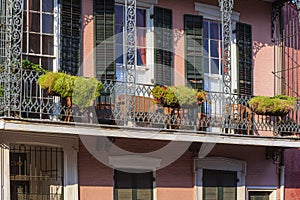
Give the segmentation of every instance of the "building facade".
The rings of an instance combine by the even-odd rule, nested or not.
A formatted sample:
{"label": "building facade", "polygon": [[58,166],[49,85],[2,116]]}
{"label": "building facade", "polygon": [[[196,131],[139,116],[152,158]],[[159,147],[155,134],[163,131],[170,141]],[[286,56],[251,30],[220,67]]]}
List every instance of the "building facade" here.
{"label": "building facade", "polygon": [[[1,60],[0,99],[0,161],[0,200],[41,199],[90,200],[103,199],[126,200],[136,199],[151,200],[167,199],[224,200],[251,200],[300,199],[298,178],[299,168],[297,162],[299,155],[299,104],[296,100],[292,108],[283,114],[257,113],[248,103],[253,96],[288,95],[298,99],[299,28],[298,1],[247,0],[184,0],[83,0],[0,0],[0,56]],[[103,85],[100,96],[84,108],[68,103],[68,97],[50,93],[40,87],[38,79],[46,72],[36,70],[37,65],[50,72],[61,72],[72,75],[97,78]],[[154,96],[154,87],[182,86],[182,84],[197,91],[205,91],[205,97],[198,103],[177,106],[160,103]],[[74,100],[76,91],[69,97]]]}

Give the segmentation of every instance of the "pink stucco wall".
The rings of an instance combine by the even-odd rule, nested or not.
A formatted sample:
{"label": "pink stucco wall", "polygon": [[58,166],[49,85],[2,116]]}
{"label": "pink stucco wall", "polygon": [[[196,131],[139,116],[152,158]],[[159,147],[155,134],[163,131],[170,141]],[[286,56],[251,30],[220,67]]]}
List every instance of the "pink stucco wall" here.
{"label": "pink stucco wall", "polygon": [[285,151],[285,198],[287,200],[293,199],[294,200],[300,200],[300,178],[299,180],[300,174],[300,149],[288,149],[286,150]]}
{"label": "pink stucco wall", "polygon": [[[181,200],[183,199],[190,200],[194,199],[195,189],[194,154],[187,149],[181,156],[170,165],[155,172],[155,188],[154,192],[157,196],[157,200]],[[233,145],[223,145],[217,144],[208,156],[215,156],[241,160],[246,161],[246,186],[277,186],[277,179],[276,166],[270,161],[265,159],[265,147]],[[113,199],[113,187],[114,183],[113,178],[113,169],[104,165],[93,157],[86,149],[82,143],[80,145],[78,156],[79,188],[80,194],[80,199],[83,200],[103,199]],[[155,140],[143,140],[133,139],[117,138],[114,143],[122,148],[131,152],[135,152],[144,153],[153,151],[159,149],[168,144],[168,142]]]}
{"label": "pink stucco wall", "polygon": [[93,11],[93,0],[85,0],[82,4],[82,36],[83,40],[82,45],[82,67],[83,65],[82,71],[84,76],[89,77],[93,77],[94,75],[94,53],[93,55],[94,47],[94,32]]}
{"label": "pink stucco wall", "polygon": [[265,155],[265,147],[253,146],[231,145],[216,145],[212,152],[208,155],[213,156],[220,156],[234,159],[243,160],[247,162],[246,181],[246,186],[277,186],[278,182],[278,177],[276,171],[276,165],[271,162],[270,160],[266,160]]}
{"label": "pink stucco wall", "polygon": [[252,25],[253,52],[254,84],[254,95],[265,95],[274,96],[274,76],[271,71],[274,71],[274,49],[273,45],[271,41],[271,16],[272,8],[271,3],[259,0],[238,0],[234,6],[234,10],[240,12],[240,22],[247,23]]}

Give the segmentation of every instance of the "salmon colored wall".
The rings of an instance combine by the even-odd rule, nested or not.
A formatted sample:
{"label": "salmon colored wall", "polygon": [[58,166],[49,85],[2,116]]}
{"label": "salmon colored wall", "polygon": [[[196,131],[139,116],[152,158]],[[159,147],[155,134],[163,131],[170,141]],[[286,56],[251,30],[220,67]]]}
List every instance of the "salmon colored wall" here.
{"label": "salmon colored wall", "polygon": [[285,199],[288,200],[292,199],[293,200],[300,200],[300,153],[300,149],[288,149],[286,150],[285,151]]}
{"label": "salmon colored wall", "polygon": [[220,156],[234,159],[243,160],[247,162],[246,166],[247,170],[246,175],[246,186],[277,186],[278,181],[276,170],[276,165],[270,160],[265,160],[265,147],[254,146],[228,145],[216,145],[212,152],[208,156]]}
{"label": "salmon colored wall", "polygon": [[83,40],[82,47],[82,58],[83,62],[82,64],[83,68],[82,71],[84,76],[87,77],[93,77],[94,75],[94,58],[93,54],[94,46],[94,33],[93,12],[93,0],[85,0],[82,4],[82,36]]}
{"label": "salmon colored wall", "polygon": [[94,158],[85,148],[82,143],[80,143],[78,157],[78,166],[79,188],[79,196],[81,200],[113,200],[113,170],[110,168],[104,165]]}
{"label": "salmon colored wall", "polygon": [[271,41],[271,14],[272,10],[271,3],[265,2],[261,0],[254,0],[250,1],[246,0],[238,0],[234,6],[234,10],[240,12],[240,22],[247,23],[252,25],[253,52],[254,84],[254,95],[265,95],[274,96],[274,77],[272,73],[274,70],[274,49],[273,45]]}
{"label": "salmon colored wall", "polygon": [[[190,152],[185,152],[179,159],[169,166],[160,170],[156,171],[155,179],[157,199],[164,200],[171,200],[194,199],[194,188],[193,160]],[[80,198],[82,200],[98,200],[100,196],[102,199],[113,199],[113,169],[102,164],[91,155],[81,142],[78,157],[79,184]],[[148,140],[126,139],[118,138],[114,143],[121,148],[131,152],[144,153],[157,150],[169,143],[166,141]]]}
{"label": "salmon colored wall", "polygon": [[176,38],[174,41],[174,81],[175,85],[184,85],[185,83],[185,61],[184,56],[185,58],[184,45],[184,14],[192,14],[197,15],[197,11],[196,13],[195,8],[194,0],[171,0],[173,1],[167,0],[158,0],[158,5],[156,6],[160,7],[167,8],[172,10],[173,18],[173,24],[174,34]]}

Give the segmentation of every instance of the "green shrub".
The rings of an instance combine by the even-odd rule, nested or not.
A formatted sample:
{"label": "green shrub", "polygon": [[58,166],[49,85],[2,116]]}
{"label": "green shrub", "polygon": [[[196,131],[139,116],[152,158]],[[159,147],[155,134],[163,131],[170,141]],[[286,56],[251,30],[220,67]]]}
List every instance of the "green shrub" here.
{"label": "green shrub", "polygon": [[100,96],[100,92],[103,88],[103,84],[94,78],[91,78],[77,77],[75,81],[74,91],[73,98],[73,103],[77,105],[81,108],[85,108],[89,106],[90,106],[91,102],[92,101],[96,99],[96,98]]}
{"label": "green shrub", "polygon": [[258,114],[267,115],[285,115],[290,111],[294,109],[296,101],[296,98],[285,95],[278,95],[273,97],[261,96],[257,96],[252,98],[249,102],[249,104],[254,112]]}

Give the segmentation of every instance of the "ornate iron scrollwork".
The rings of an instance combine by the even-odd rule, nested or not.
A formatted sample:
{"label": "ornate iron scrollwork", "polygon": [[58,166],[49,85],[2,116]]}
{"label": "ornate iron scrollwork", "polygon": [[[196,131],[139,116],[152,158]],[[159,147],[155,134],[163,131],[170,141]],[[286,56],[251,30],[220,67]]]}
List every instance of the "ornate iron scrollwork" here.
{"label": "ornate iron scrollwork", "polygon": [[219,0],[220,12],[221,10],[222,16],[222,28],[223,54],[223,81],[224,87],[223,85],[223,90],[225,94],[230,94],[231,92],[231,40],[230,36],[232,31],[231,16],[232,11],[234,2],[233,0]]}
{"label": "ornate iron scrollwork", "polygon": [[135,104],[135,97],[134,99],[135,94],[136,62],[136,0],[126,0],[125,3],[125,55],[126,81],[126,89],[125,104],[126,112],[125,123],[134,121],[132,110]]}

